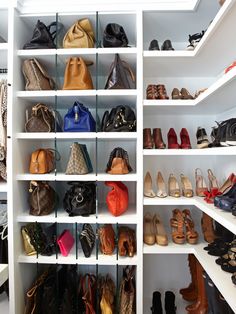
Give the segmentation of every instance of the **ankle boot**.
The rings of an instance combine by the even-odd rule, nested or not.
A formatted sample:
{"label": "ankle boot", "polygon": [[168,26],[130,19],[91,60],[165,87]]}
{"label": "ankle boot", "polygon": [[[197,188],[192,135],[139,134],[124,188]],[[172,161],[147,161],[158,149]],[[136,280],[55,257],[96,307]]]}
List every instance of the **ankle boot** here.
{"label": "ankle boot", "polygon": [[152,314],[163,314],[161,298],[161,293],[158,291],[154,291],[153,294],[152,302],[152,306],[151,308]]}
{"label": "ankle boot", "polygon": [[204,236],[204,240],[209,243],[211,243],[215,240],[216,236],[214,230],[213,223],[213,219],[205,213],[203,212],[201,220],[201,224],[202,230]]}
{"label": "ankle boot", "polygon": [[162,133],[160,128],[154,128],[153,131],[153,136],[154,144],[156,149],[164,149],[166,146],[164,142],[163,143]]}
{"label": "ankle boot", "polygon": [[196,270],[197,276],[197,287],[198,293],[196,302],[186,307],[186,311],[187,310],[189,314],[207,314],[208,312],[208,305],[206,293],[205,289],[205,285],[203,276],[203,272],[204,270],[200,263],[197,260],[196,262],[196,266],[197,272]]}
{"label": "ankle boot", "polygon": [[175,298],[175,294],[174,293],[170,291],[166,291],[165,294],[165,308],[166,314],[176,314]]}
{"label": "ankle boot", "polygon": [[197,287],[196,264],[196,258],[193,254],[189,254],[188,257],[189,266],[191,278],[191,282],[187,288],[184,288],[179,291],[182,296],[184,300],[189,301],[195,301],[197,298]]}
{"label": "ankle boot", "polygon": [[146,149],[152,149],[153,147],[153,141],[151,133],[151,129],[150,128],[147,128],[143,129],[143,148]]}

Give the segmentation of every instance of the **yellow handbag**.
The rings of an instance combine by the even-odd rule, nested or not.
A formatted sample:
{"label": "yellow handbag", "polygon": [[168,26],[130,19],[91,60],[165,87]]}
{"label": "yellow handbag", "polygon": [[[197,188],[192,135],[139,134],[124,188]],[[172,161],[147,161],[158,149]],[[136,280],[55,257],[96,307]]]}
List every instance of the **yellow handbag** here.
{"label": "yellow handbag", "polygon": [[94,46],[95,39],[93,29],[89,19],[85,18],[80,20],[79,20],[71,26],[64,37],[63,42],[63,48],[93,48]]}

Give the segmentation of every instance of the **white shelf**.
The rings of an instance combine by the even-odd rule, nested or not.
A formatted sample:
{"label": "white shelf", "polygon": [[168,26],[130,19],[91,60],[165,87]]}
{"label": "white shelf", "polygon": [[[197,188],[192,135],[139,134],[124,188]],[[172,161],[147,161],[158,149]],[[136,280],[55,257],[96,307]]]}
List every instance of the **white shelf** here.
{"label": "white shelf", "polygon": [[16,180],[23,181],[29,181],[33,180],[40,181],[55,181],[55,177],[56,178],[54,173],[46,174],[32,174],[26,173],[24,174],[20,174],[16,175]]}
{"label": "white shelf", "polygon": [[96,175],[95,173],[91,173],[83,175],[67,175],[63,173],[57,173],[55,178],[53,178],[57,181],[96,181]]}
{"label": "white shelf", "polygon": [[171,205],[176,206],[186,205],[188,206],[195,205],[194,202],[194,198],[181,197],[177,198],[169,196],[168,196],[164,198],[153,197],[155,198],[144,197],[143,204],[143,205],[148,206],[160,206],[162,205],[173,206]]}
{"label": "white shelf", "polygon": [[146,156],[197,156],[215,156],[226,155],[224,156],[231,155],[236,155],[236,146],[232,146],[230,147],[219,147],[215,148],[195,149],[144,149],[143,151],[143,155]]}
{"label": "white shelf", "polygon": [[[151,245],[144,244],[143,247],[143,254],[189,254],[194,253],[195,247],[202,246],[201,244],[192,245],[187,243],[183,244],[176,244],[171,241],[168,244],[167,246],[161,246],[157,244]],[[169,241],[170,241],[170,235],[169,237]],[[206,246],[207,244],[208,243],[204,244]]]}
{"label": "white shelf", "polygon": [[135,205],[129,205],[129,207],[127,211],[121,215],[116,217],[111,214],[107,208],[107,206],[105,203],[103,206],[101,205],[100,204],[98,210],[97,223],[107,223],[116,224],[114,223],[123,224],[137,224],[137,218],[136,209]]}
{"label": "white shelf", "polygon": [[137,181],[137,179],[138,177],[136,173],[132,173],[121,175],[115,175],[104,173],[99,173],[96,178],[97,178],[98,181],[130,181]]}
{"label": "white shelf", "polygon": [[8,49],[8,43],[0,43],[0,50],[2,50],[5,51],[3,50],[7,51]]}
{"label": "white shelf", "polygon": [[8,278],[8,264],[0,264],[0,287]]}
{"label": "white shelf", "polygon": [[7,182],[1,182],[0,185],[0,193],[6,193],[8,189],[8,187]]}
{"label": "white shelf", "polygon": [[19,139],[46,139],[44,140],[51,139],[96,139],[94,138],[103,139],[136,139],[137,137],[137,132],[84,132],[60,132],[56,133],[52,132],[51,133],[41,132],[28,133],[24,132],[18,132],[20,133],[16,133],[16,138]]}

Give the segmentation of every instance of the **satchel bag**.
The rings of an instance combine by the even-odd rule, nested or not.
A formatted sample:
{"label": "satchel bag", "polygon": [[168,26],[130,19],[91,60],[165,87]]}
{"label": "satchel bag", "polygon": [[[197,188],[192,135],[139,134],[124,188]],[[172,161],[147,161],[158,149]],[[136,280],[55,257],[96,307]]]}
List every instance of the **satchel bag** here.
{"label": "satchel bag", "polygon": [[54,209],[56,204],[56,200],[57,196],[55,191],[49,184],[45,182],[35,181],[31,181],[30,184],[30,188],[29,190],[30,194],[29,198],[30,214],[35,216],[39,216],[48,215],[52,213]]}
{"label": "satchel bag", "polygon": [[76,142],[74,143],[73,143],[71,147],[71,151],[69,159],[66,170],[66,174],[71,175],[79,175],[86,174],[93,171],[91,161],[87,151],[86,145],[82,145]]}
{"label": "satchel bag", "polygon": [[76,101],[73,106],[74,107],[70,108],[64,118],[64,131],[69,132],[95,132],[96,130],[96,123],[90,111],[82,104],[77,101]]}
{"label": "satchel bag", "polygon": [[128,39],[125,32],[123,27],[121,25],[114,23],[108,23],[106,27],[103,34],[103,46],[106,47],[127,47],[128,45]]}
{"label": "satchel bag", "polygon": [[96,236],[91,225],[86,223],[87,224],[84,224],[81,232],[79,236],[79,238],[83,252],[86,258],[90,257],[92,252],[95,245]]}
{"label": "satchel bag", "polygon": [[104,226],[99,228],[99,232],[100,246],[101,253],[107,255],[112,255],[114,251],[115,247],[115,233],[113,228],[111,224],[108,224]]}
{"label": "satchel bag", "polygon": [[135,286],[134,271],[135,267],[133,266],[126,266],[124,270],[123,271],[123,277],[120,284],[119,295],[119,314],[134,314],[136,313],[135,304]]}
{"label": "satchel bag", "polygon": [[65,229],[59,237],[58,236],[57,242],[59,246],[61,254],[64,256],[68,256],[69,253],[74,244],[74,239],[69,230]]}
{"label": "satchel bag", "polygon": [[136,252],[136,240],[135,231],[132,229],[128,227],[124,226],[120,227],[119,226],[118,235],[118,252],[119,256],[126,256],[133,257]]}
{"label": "satchel bag", "polygon": [[[65,71],[64,78],[63,90],[88,90],[93,89],[93,84],[91,75],[85,62],[80,56],[80,58],[74,57],[72,57],[68,60]],[[91,62],[87,64],[89,65],[90,64],[91,66]]]}
{"label": "satchel bag", "polygon": [[117,147],[111,152],[110,157],[108,163],[107,162],[106,172],[110,174],[127,174],[132,171],[132,169],[129,163],[129,159],[128,154],[125,150],[119,147]]}
{"label": "satchel bag", "polygon": [[63,47],[66,48],[93,48],[94,46],[95,39],[93,29],[91,24],[88,18],[84,18],[84,19],[79,20],[70,27],[63,40]]}
{"label": "satchel bag", "polygon": [[127,186],[121,182],[120,181],[114,182],[112,182],[108,181],[110,182],[105,182],[105,185],[111,187],[112,189],[108,193],[106,197],[106,201],[108,208],[110,212],[113,216],[119,216],[123,214],[128,208],[129,197],[128,190]]}
{"label": "satchel bag", "polygon": [[[115,59],[111,66],[110,72],[109,74],[105,85],[105,89],[130,89],[134,88],[135,82],[135,77],[130,67],[125,61],[121,60],[118,54],[115,54]],[[130,81],[127,75],[128,73],[132,81]]]}
{"label": "satchel bag", "polygon": [[52,90],[55,88],[55,84],[52,78],[50,77],[42,66],[36,58],[31,58],[33,59],[27,59],[23,61],[22,71],[25,79],[25,91],[44,90]]}
{"label": "satchel bag", "polygon": [[91,214],[95,214],[96,210],[96,187],[95,183],[91,182],[70,182],[69,185],[71,185],[70,189],[67,191],[64,197],[63,201],[63,205],[64,209],[69,215],[70,216],[76,216],[80,215],[83,216],[87,216]]}
{"label": "satchel bag", "polygon": [[42,149],[42,148],[33,152],[31,155],[30,165],[29,170],[31,174],[44,174],[49,173],[55,169],[55,159],[54,152],[57,153],[58,156],[56,158],[57,162],[60,158],[60,156],[58,152],[52,149]]}
{"label": "satchel bag", "polygon": [[108,109],[104,114],[102,120],[101,131],[104,132],[132,132],[136,131],[136,117],[134,111],[128,106],[118,106],[114,108],[113,108],[110,113],[109,113]]}

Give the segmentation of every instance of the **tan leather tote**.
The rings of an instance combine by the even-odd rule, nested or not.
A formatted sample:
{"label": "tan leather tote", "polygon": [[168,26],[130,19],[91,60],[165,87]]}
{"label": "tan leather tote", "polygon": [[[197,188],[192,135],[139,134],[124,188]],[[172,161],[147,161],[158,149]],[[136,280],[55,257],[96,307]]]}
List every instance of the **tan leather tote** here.
{"label": "tan leather tote", "polygon": [[95,39],[93,29],[91,24],[88,18],[84,18],[84,19],[79,20],[70,27],[63,40],[63,47],[66,48],[93,48],[94,46]]}
{"label": "tan leather tote", "polygon": [[49,173],[55,169],[55,162],[54,151],[51,149],[42,149],[42,148],[33,152],[31,155],[30,167],[29,170],[31,174],[44,174]]}
{"label": "tan leather tote", "polygon": [[[73,57],[68,60],[65,71],[64,77],[64,81],[63,90],[84,90],[93,89],[93,84],[91,76],[89,71],[85,62],[82,58]],[[88,65],[93,63],[89,62],[88,61]]]}

